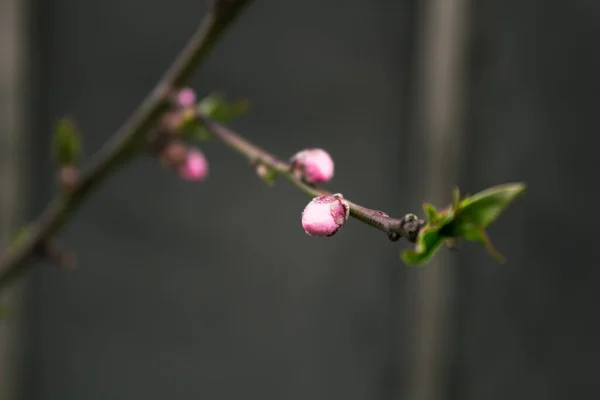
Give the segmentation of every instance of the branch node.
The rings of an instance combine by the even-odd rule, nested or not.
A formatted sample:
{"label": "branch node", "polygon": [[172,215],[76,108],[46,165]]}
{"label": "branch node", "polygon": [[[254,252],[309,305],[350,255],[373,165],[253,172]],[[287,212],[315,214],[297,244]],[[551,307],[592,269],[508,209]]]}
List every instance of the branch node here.
{"label": "branch node", "polygon": [[396,232],[390,232],[388,235],[389,240],[393,242],[397,241],[403,236]]}
{"label": "branch node", "polygon": [[166,132],[170,134],[177,134],[184,125],[184,117],[182,113],[175,111],[165,112],[161,120],[161,123]]}
{"label": "branch node", "polygon": [[419,219],[415,214],[409,213],[402,218],[400,223],[400,227],[402,234],[408,241],[413,243],[416,242],[420,230],[424,227],[426,223],[423,219]]}
{"label": "branch node", "polygon": [[41,258],[46,259],[52,262],[56,265],[67,270],[74,270],[77,266],[77,258],[75,254],[60,246],[58,242],[55,238],[45,238],[35,246],[34,253]]}

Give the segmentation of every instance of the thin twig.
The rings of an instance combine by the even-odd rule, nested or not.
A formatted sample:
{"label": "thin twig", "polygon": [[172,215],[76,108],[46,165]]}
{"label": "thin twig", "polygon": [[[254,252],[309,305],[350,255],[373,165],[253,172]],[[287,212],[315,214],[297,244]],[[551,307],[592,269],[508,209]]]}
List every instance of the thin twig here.
{"label": "thin twig", "polygon": [[170,92],[186,83],[201,62],[203,62],[221,35],[244,7],[253,0],[215,0],[206,16],[195,33],[153,90],[126,122],[92,158],[82,169],[79,181],[71,193],[57,195],[49,204],[38,219],[30,224],[23,232],[0,256],[0,288],[4,287],[30,264],[26,262],[34,253],[39,244],[56,233],[66,224],[92,191],[121,166],[130,160],[143,145],[146,134],[169,105],[168,98]]}
{"label": "thin twig", "polygon": [[[307,184],[294,174],[290,164],[281,160],[250,142],[226,127],[197,113],[196,119],[201,123],[218,139],[239,153],[245,156],[253,165],[262,164],[283,176],[304,193],[312,197],[331,195],[332,193],[320,188]],[[346,199],[350,207],[350,215],[355,218],[387,234],[390,240],[394,241],[403,237],[412,243],[416,240],[418,233],[425,223],[423,219],[419,219],[413,214],[407,214],[399,219],[389,217],[386,213],[359,205]]]}

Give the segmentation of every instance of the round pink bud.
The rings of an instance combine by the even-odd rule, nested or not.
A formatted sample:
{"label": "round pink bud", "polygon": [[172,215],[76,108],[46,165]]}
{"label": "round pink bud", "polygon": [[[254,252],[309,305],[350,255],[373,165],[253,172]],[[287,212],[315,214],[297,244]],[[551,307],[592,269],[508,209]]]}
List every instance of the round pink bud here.
{"label": "round pink bud", "polygon": [[187,108],[189,107],[193,107],[196,101],[196,96],[194,90],[190,88],[185,88],[181,90],[180,90],[177,95],[177,101],[181,107]]}
{"label": "round pink bud", "polygon": [[202,152],[197,149],[190,149],[187,154],[187,157],[184,163],[180,166],[178,171],[181,178],[188,181],[199,181],[203,180],[207,177],[208,173],[208,164],[207,160]]}
{"label": "round pink bud", "polygon": [[326,182],[332,178],[334,174],[334,162],[328,153],[322,149],[307,149],[297,153],[291,160],[292,169],[298,177],[308,183],[313,184]]}
{"label": "round pink bud", "polygon": [[336,194],[331,196],[322,196],[314,198],[305,208],[302,214],[302,225],[306,233],[311,236],[317,236],[326,237],[333,236],[344,224],[348,218],[350,210],[349,204],[343,198],[342,194]]}

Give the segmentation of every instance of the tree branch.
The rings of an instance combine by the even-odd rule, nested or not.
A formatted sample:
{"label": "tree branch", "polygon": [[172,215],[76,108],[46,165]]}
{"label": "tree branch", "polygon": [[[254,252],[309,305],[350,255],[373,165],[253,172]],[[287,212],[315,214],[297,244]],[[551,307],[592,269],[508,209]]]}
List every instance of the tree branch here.
{"label": "tree branch", "polygon": [[[183,86],[198,66],[206,57],[224,30],[251,0],[215,0],[211,9],[196,32],[154,89],[125,123],[99,151],[82,168],[78,178],[67,191],[63,190],[49,204],[38,219],[25,228],[0,257],[0,289],[4,287],[30,265],[27,261],[34,255],[47,256],[45,251],[53,241],[53,237],[70,219],[87,197],[110,175],[147,147],[148,136],[159,132],[166,127],[158,124],[160,119],[169,108],[171,95]],[[331,195],[328,191],[306,183],[295,174],[290,163],[282,161],[223,126],[200,114],[194,109],[193,118],[204,125],[217,138],[233,149],[247,157],[254,166],[261,165],[288,179],[292,184],[311,197]],[[425,222],[410,213],[399,219],[392,218],[383,212],[370,209],[346,200],[350,207],[351,216],[387,234],[390,240],[395,241],[403,237],[413,243]]]}
{"label": "tree branch", "polygon": [[152,91],[127,121],[91,159],[87,165],[83,166],[79,179],[71,192],[58,194],[49,204],[38,219],[29,225],[0,256],[0,288],[4,287],[29,265],[27,261],[45,241],[58,232],[69,220],[93,190],[99,186],[105,179],[131,159],[143,147],[147,132],[168,108],[168,99],[171,91],[185,84],[199,65],[204,61],[221,35],[245,6],[253,0],[213,0],[211,8],[201,24],[188,43]]}
{"label": "tree branch", "polygon": [[[209,130],[215,137],[231,148],[245,156],[254,165],[263,165],[283,176],[307,195],[313,197],[328,195],[332,193],[304,182],[294,174],[290,164],[279,159],[243,138],[231,130],[200,114],[195,111],[195,118]],[[412,214],[407,214],[400,219],[391,218],[384,212],[370,209],[347,200],[350,207],[350,215],[355,218],[387,234],[390,240],[395,241],[403,237],[411,242],[415,241],[420,230],[426,222]]]}

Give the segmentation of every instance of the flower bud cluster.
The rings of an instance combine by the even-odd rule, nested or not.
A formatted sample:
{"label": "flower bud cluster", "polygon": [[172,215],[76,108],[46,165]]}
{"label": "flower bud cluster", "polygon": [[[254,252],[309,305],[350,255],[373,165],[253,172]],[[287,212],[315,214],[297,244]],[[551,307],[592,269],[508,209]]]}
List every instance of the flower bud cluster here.
{"label": "flower bud cluster", "polygon": [[[181,112],[176,111],[166,114],[163,122],[168,130],[167,135],[173,135],[165,138],[159,143],[157,151],[161,160],[182,179],[188,181],[202,181],[207,178],[209,169],[207,159],[200,149],[186,146],[179,138],[172,134],[177,132],[183,122]],[[193,107],[196,103],[196,95],[193,89],[189,88],[183,88],[172,97],[176,107],[185,109]]]}

